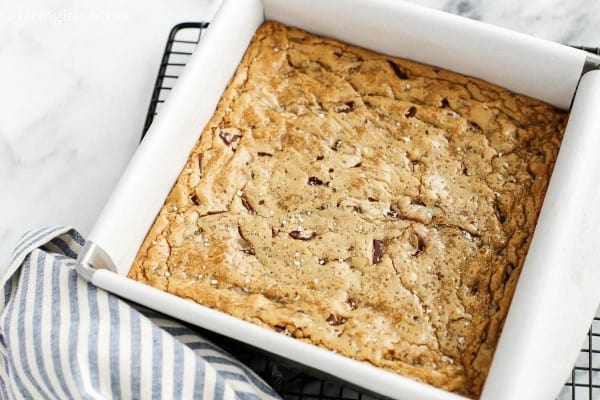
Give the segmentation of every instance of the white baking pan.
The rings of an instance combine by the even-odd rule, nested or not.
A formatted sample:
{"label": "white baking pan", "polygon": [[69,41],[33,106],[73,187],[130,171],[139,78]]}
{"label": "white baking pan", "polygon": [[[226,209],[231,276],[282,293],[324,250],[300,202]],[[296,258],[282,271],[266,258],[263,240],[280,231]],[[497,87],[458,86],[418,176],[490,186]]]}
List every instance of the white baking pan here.
{"label": "white baking pan", "polygon": [[402,377],[251,324],[136,282],[126,277],[137,251],[205,125],[210,118],[256,29],[267,18],[377,51],[434,65],[479,78],[566,109],[572,104],[570,118],[539,220],[482,396],[483,400],[504,399],[551,399],[557,395],[566,379],[600,300],[600,229],[600,192],[595,185],[600,179],[600,117],[600,71],[585,72],[594,64],[584,52],[510,31],[394,0],[226,0],[215,17],[177,84],[121,178],[89,237],[86,249],[78,262],[78,271],[85,279],[109,291],[167,314],[323,371],[383,396],[409,400],[459,399],[463,397]]}

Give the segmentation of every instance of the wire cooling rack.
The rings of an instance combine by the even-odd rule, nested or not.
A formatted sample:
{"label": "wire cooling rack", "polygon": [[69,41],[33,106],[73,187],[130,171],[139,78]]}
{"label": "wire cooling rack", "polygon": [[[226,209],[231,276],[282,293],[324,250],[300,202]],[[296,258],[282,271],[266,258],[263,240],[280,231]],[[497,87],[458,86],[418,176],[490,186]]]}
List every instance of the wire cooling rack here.
{"label": "wire cooling rack", "polygon": [[[368,400],[374,397],[332,379],[319,376],[319,372],[309,371],[302,367],[232,340],[208,331],[202,330],[203,334],[212,340],[256,372],[285,399],[292,400]],[[162,59],[145,122],[142,139],[157,114],[202,36],[209,23],[203,22],[189,22],[176,25],[170,32]],[[560,400],[600,400],[600,314],[594,319],[572,372],[558,398]],[[580,46],[579,48],[600,55],[600,49]]]}

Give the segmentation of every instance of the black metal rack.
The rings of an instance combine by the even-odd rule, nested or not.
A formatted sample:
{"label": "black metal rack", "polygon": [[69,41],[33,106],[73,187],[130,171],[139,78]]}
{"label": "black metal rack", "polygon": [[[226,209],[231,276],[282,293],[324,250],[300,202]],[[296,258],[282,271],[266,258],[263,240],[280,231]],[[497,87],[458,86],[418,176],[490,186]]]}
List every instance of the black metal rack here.
{"label": "black metal rack", "polygon": [[[207,331],[201,332],[257,373],[286,399],[293,400],[367,400],[373,397],[329,378],[319,377],[319,374],[282,360],[232,340]],[[206,22],[187,22],[174,26],[169,35],[150,103],[143,130],[142,139],[150,126],[188,60],[208,25]],[[559,396],[559,400],[585,400],[600,399],[600,314],[594,320],[579,356],[570,376]],[[574,46],[596,54],[600,54],[600,48]]]}

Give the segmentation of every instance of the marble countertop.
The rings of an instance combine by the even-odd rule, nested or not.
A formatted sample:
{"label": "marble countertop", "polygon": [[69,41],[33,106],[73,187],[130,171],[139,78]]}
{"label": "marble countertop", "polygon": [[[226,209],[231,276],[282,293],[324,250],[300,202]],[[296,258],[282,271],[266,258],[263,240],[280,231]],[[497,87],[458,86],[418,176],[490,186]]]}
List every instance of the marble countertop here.
{"label": "marble countertop", "polygon": [[[121,1],[31,0],[26,3],[13,1],[0,2],[0,75],[3,79],[4,95],[0,97],[0,262],[5,262],[20,235],[29,229],[54,224],[69,224],[80,230],[84,235],[88,232],[137,145],[166,37],[171,27],[178,22],[210,19],[220,0]],[[592,0],[575,0],[567,2],[556,0],[507,1],[477,0],[413,0],[418,3],[559,42],[600,46],[600,2]]]}

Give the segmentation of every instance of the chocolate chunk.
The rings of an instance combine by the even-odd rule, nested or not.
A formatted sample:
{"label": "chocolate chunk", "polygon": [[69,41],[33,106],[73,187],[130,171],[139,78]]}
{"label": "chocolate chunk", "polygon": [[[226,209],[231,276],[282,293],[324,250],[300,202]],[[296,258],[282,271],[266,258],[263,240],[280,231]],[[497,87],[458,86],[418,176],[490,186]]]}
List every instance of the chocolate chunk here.
{"label": "chocolate chunk", "polygon": [[346,318],[340,316],[340,317],[337,316],[331,313],[326,320],[330,326],[338,326],[343,324],[347,321]]}
{"label": "chocolate chunk", "polygon": [[273,155],[273,154],[265,152],[259,152],[256,154],[260,157],[272,157]]}
{"label": "chocolate chunk", "polygon": [[323,181],[316,177],[312,176],[308,178],[308,184],[312,186],[323,185]]}
{"label": "chocolate chunk", "polygon": [[223,141],[225,144],[229,145],[235,141],[241,138],[241,136],[239,135],[233,135],[230,133],[222,131],[220,131],[219,136]]}
{"label": "chocolate chunk", "polygon": [[372,262],[374,265],[379,263],[381,260],[384,253],[384,245],[383,241],[375,239],[373,239],[373,251]]}
{"label": "chocolate chunk", "polygon": [[320,156],[317,156],[316,160],[319,161],[323,160],[324,158],[324,156],[322,155],[318,155]]}
{"label": "chocolate chunk", "polygon": [[398,78],[402,80],[406,80],[409,79],[409,75],[407,70],[405,70],[399,66],[399,65],[394,62],[390,60],[388,60],[388,62],[394,73]]}
{"label": "chocolate chunk", "polygon": [[329,168],[328,172],[331,173],[335,172],[334,171],[334,169],[333,168]]}
{"label": "chocolate chunk", "polygon": [[242,247],[242,252],[249,255],[255,255],[255,250],[251,247],[244,247],[243,249]]}
{"label": "chocolate chunk", "polygon": [[393,208],[385,212],[385,216],[387,217],[394,218],[400,218],[400,214]]}
{"label": "chocolate chunk", "polygon": [[336,140],[333,146],[332,145],[332,149],[336,151],[341,147],[342,143],[342,141],[340,140]]}
{"label": "chocolate chunk", "polygon": [[416,233],[415,232],[416,238],[416,242],[417,240],[416,246],[416,250],[413,254],[413,256],[417,256],[423,252],[425,248],[425,244],[423,238],[419,235]]}
{"label": "chocolate chunk", "polygon": [[313,231],[300,231],[297,230],[289,232],[289,237],[290,235],[293,239],[307,241],[312,240],[316,235],[317,234]]}
{"label": "chocolate chunk", "polygon": [[259,200],[258,204],[260,205],[264,205],[265,201],[261,199],[262,200]]}
{"label": "chocolate chunk", "polygon": [[203,173],[202,172],[202,167],[203,153],[198,153],[198,160],[199,174]]}
{"label": "chocolate chunk", "polygon": [[494,203],[494,208],[496,216],[500,223],[503,224],[506,220],[506,215],[502,212],[498,199],[496,199]]}
{"label": "chocolate chunk", "polygon": [[410,203],[412,205],[425,206],[425,203],[418,199],[412,199]]}
{"label": "chocolate chunk", "polygon": [[357,308],[357,304],[355,299],[349,298],[347,301],[347,303],[349,306],[351,310],[355,310]]}
{"label": "chocolate chunk", "polygon": [[192,202],[196,205],[200,205],[200,201],[197,196],[195,192],[191,197],[192,198],[190,198]]}
{"label": "chocolate chunk", "polygon": [[450,106],[449,101],[445,98],[444,97],[441,101],[440,106],[441,108],[445,108]]}
{"label": "chocolate chunk", "polygon": [[273,239],[279,232],[279,230],[274,228],[271,228],[272,235]]}
{"label": "chocolate chunk", "polygon": [[415,106],[411,106],[407,111],[405,114],[406,119],[407,118],[410,118],[415,116],[417,112],[417,108]]}
{"label": "chocolate chunk", "polygon": [[402,217],[398,208],[395,204],[392,204],[389,211],[386,211],[385,215],[386,217],[395,218],[402,218]]}
{"label": "chocolate chunk", "polygon": [[356,163],[356,164],[351,167],[353,168],[358,168],[362,166],[362,162],[360,162]]}
{"label": "chocolate chunk", "polygon": [[252,213],[256,212],[254,210],[247,200],[243,195],[241,198],[242,205],[250,212]]}
{"label": "chocolate chunk", "polygon": [[370,202],[376,202],[379,200],[373,197],[368,197],[367,201],[368,200]]}

